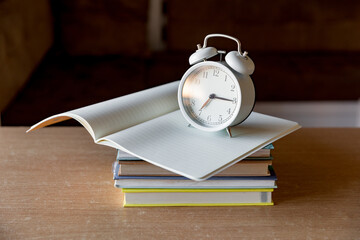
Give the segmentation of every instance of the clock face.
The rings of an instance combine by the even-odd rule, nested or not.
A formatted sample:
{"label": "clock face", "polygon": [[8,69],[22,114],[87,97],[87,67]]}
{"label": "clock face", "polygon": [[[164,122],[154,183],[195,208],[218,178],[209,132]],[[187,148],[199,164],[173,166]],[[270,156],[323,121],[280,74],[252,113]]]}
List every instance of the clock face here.
{"label": "clock face", "polygon": [[181,101],[180,105],[186,113],[189,122],[198,127],[209,130],[214,130],[215,131],[229,126],[237,115],[239,109],[240,89],[237,80],[232,72],[225,68],[222,64],[205,62],[197,65],[189,69],[185,74],[183,78],[183,85],[181,89]]}

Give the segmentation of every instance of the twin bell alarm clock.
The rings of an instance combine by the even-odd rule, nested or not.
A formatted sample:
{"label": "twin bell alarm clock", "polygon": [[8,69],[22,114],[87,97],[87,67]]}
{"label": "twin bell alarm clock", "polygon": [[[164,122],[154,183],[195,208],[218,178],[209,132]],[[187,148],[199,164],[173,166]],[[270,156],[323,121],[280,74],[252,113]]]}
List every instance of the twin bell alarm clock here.
{"label": "twin bell alarm clock", "polygon": [[[191,66],[185,73],[181,79],[178,90],[178,101],[181,112],[190,125],[198,129],[205,131],[219,131],[225,129],[231,138],[231,127],[240,124],[249,116],[253,109],[255,102],[255,89],[250,75],[254,72],[255,65],[246,52],[241,52],[241,44],[239,40],[231,36],[222,34],[210,34],[205,37],[203,45],[198,44],[196,52],[190,56],[189,61]],[[222,54],[226,53],[213,47],[207,47],[208,39],[216,37],[226,38],[237,42],[237,51],[231,51],[225,55],[225,61],[222,61]],[[220,56],[220,61],[209,61],[207,60],[219,54]]]}

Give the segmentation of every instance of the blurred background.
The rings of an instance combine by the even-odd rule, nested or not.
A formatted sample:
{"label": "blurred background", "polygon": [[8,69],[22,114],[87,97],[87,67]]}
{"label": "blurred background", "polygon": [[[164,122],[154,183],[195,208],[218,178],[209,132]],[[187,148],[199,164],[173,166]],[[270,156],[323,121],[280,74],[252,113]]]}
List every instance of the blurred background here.
{"label": "blurred background", "polygon": [[[34,0],[30,1],[12,0],[0,0],[0,103],[1,125],[6,126],[32,125],[49,116],[151,87],[180,79],[189,66],[188,58],[196,49],[196,44],[201,43],[206,35],[212,33],[224,33],[238,38],[242,43],[242,50],[248,51],[256,66],[252,79],[256,88],[257,100],[255,111],[293,120],[307,127],[360,127],[360,2],[348,0],[339,1],[331,0],[276,1],[258,0],[251,1],[239,0],[80,0]],[[228,40],[210,39],[209,44],[220,50],[236,50],[236,44]],[[78,125],[73,121],[66,121],[65,125]]]}

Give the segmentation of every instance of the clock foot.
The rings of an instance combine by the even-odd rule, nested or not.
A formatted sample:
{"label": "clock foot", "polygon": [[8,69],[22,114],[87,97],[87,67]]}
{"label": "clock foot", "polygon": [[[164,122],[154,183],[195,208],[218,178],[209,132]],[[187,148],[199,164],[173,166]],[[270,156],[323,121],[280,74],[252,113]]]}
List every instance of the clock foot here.
{"label": "clock foot", "polygon": [[187,127],[192,127],[191,123],[190,125],[189,123]]}
{"label": "clock foot", "polygon": [[230,127],[227,127],[226,130],[230,138],[232,138],[232,135]]}

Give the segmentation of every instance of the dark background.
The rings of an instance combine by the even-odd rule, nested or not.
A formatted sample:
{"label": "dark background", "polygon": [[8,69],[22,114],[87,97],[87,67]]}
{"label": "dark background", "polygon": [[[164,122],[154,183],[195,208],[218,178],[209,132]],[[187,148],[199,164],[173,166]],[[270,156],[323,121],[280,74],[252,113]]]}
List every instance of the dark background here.
{"label": "dark background", "polygon": [[[49,116],[179,79],[189,66],[188,58],[208,33],[224,33],[238,38],[242,43],[242,49],[248,51],[256,66],[252,79],[254,80],[258,101],[293,101],[358,100],[360,91],[360,1],[322,1],[318,0],[287,1],[203,0],[192,1],[182,0],[103,0],[74,0],[50,1],[41,0],[28,2],[0,0],[0,14],[19,11],[29,12],[31,8],[42,9],[47,12],[46,18],[38,21],[48,23],[50,31],[38,32],[39,24],[29,25],[27,33],[18,35],[26,44],[33,34],[36,38],[43,39],[43,35],[49,35],[48,45],[26,78],[26,83],[19,86],[15,96],[5,105],[1,114],[1,125],[31,125]],[[236,50],[236,45],[233,41],[211,39],[208,44],[223,50]],[[153,25],[154,12],[151,8],[155,5],[161,12],[157,15],[158,24]],[[7,43],[5,31],[5,50],[14,43],[10,39]],[[25,19],[23,25],[40,15]],[[11,51],[7,51],[6,57],[12,58]],[[1,71],[7,71],[3,64]],[[0,58],[6,63],[7,58]],[[71,121],[64,124],[75,124]],[[13,10],[8,2],[12,2]],[[16,9],[17,4],[23,6]],[[157,42],[153,42],[155,34]],[[28,48],[37,49],[24,45]]]}

